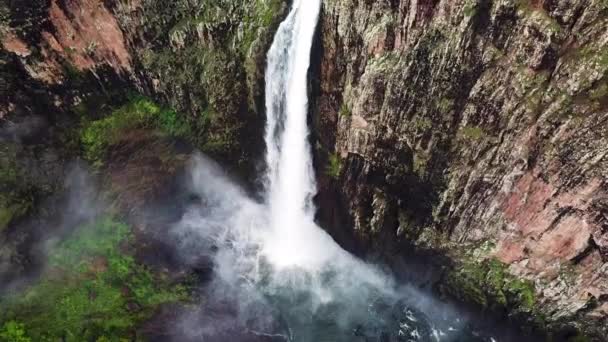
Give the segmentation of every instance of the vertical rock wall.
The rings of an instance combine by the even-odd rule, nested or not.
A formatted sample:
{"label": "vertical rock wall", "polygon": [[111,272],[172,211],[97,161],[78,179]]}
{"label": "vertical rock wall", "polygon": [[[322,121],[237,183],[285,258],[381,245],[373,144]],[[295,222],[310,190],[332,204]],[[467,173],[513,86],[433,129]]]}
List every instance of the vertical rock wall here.
{"label": "vertical rock wall", "polygon": [[[574,319],[606,336],[608,309],[608,2],[599,0],[570,1],[490,0],[387,0],[377,1],[331,0],[324,2],[318,87],[320,92],[315,117],[322,198],[337,194],[334,201],[347,207],[345,228],[362,246],[390,257],[412,247],[447,254],[458,263],[496,261],[507,268],[508,273],[533,284],[535,305],[550,322]],[[328,172],[330,163],[337,164],[340,172]]]}

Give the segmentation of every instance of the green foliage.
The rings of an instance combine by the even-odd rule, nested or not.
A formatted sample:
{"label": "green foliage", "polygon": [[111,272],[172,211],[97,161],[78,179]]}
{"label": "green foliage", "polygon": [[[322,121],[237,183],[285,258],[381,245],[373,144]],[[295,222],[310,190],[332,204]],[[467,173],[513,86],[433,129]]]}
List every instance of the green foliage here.
{"label": "green foliage", "polygon": [[464,14],[466,17],[470,17],[475,16],[475,15],[477,12],[477,4],[475,3],[470,3],[464,6]]}
{"label": "green foliage", "polygon": [[453,109],[454,105],[454,101],[453,99],[445,98],[441,98],[437,104],[437,107],[439,111],[443,114],[447,114],[448,113]]}
{"label": "green foliage", "polygon": [[589,98],[592,100],[600,101],[598,100],[604,100],[608,98],[608,83],[604,83],[591,90],[589,94]]}
{"label": "green foliage", "polygon": [[349,117],[353,114],[346,103],[343,103],[340,108],[339,115],[342,117]]}
{"label": "green foliage", "polygon": [[151,316],[157,307],[162,304],[187,299],[185,287],[178,285],[171,285],[165,280],[154,275],[145,267],[135,262],[134,258],[123,251],[125,245],[130,243],[132,236],[128,226],[109,218],[103,218],[99,221],[81,228],[60,244],[49,256],[50,269],[37,284],[20,293],[12,294],[0,304],[6,310],[0,314],[0,322],[18,327],[22,337],[26,336],[35,341],[93,341],[105,338],[112,341],[131,336],[133,329],[143,320]]}
{"label": "green foliage", "polygon": [[426,175],[427,166],[429,162],[431,157],[429,153],[427,153],[424,151],[416,151],[416,152],[413,157],[413,170],[420,178],[424,178]]}
{"label": "green foliage", "polygon": [[507,265],[495,259],[489,259],[481,262],[477,262],[473,260],[466,261],[455,270],[448,275],[447,282],[450,292],[459,299],[476,304],[484,308],[493,307],[503,308],[508,307],[524,312],[529,313],[533,312],[536,303],[535,288],[533,283],[518,278],[509,274],[507,270]]}
{"label": "green foliage", "polygon": [[339,178],[342,168],[342,162],[339,155],[336,153],[334,153],[329,155],[328,164],[326,168],[326,174],[332,178],[337,179]]}
{"label": "green foliage", "polygon": [[26,336],[25,329],[24,325],[15,321],[9,321],[4,324],[0,330],[0,342],[31,342],[32,340]]}
{"label": "green foliage", "polygon": [[87,123],[81,133],[81,142],[83,146],[85,157],[99,165],[104,158],[105,153],[108,147],[118,142],[124,134],[133,129],[156,129],[170,136],[187,137],[190,135],[190,125],[178,115],[175,111],[163,108],[157,105],[149,99],[142,97],[133,97],[130,102],[114,111],[108,116],[102,119]]}
{"label": "green foliage", "polygon": [[424,132],[432,128],[432,121],[428,118],[420,117],[416,117],[413,121],[413,126],[416,130],[420,132]]}

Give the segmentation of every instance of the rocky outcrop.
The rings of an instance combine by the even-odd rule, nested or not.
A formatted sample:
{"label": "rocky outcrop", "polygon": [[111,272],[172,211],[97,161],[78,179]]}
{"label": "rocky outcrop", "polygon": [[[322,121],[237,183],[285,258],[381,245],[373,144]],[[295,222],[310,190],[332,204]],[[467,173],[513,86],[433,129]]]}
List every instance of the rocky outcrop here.
{"label": "rocky outcrop", "polygon": [[0,105],[0,116],[12,122],[28,115],[51,116],[30,105],[35,101],[18,96],[19,88],[26,84],[23,94],[47,100],[46,112],[97,111],[99,94],[105,95],[105,102],[116,102],[131,90],[147,94],[186,114],[197,135],[206,138],[200,148],[242,169],[252,170],[252,157],[262,150],[261,138],[256,141],[248,132],[252,129],[261,130],[263,103],[263,79],[266,53],[286,5],[282,0],[258,0],[246,3],[193,1],[120,1],[38,0],[30,2],[10,2],[0,4],[4,19],[0,27],[5,74],[8,79],[20,80],[3,86],[9,96],[3,96]]}
{"label": "rocky outcrop", "polygon": [[[82,141],[88,124],[107,116],[123,104],[136,98],[135,94],[145,94],[163,105],[163,110],[146,101],[142,106],[155,113],[145,113],[147,122],[134,122],[138,114],[109,118],[142,130],[123,130],[122,146],[106,153],[109,161],[102,170],[114,184],[124,187],[135,182],[131,193],[122,197],[118,207],[141,206],[142,198],[148,198],[166,185],[164,180],[178,171],[177,165],[167,166],[176,146],[184,142],[174,139],[176,135],[226,163],[236,172],[251,174],[255,168],[255,158],[262,150],[263,79],[266,53],[286,5],[283,0],[259,0],[247,2],[209,1],[36,0],[32,1],[0,1],[0,278],[2,282],[27,268],[30,261],[28,255],[36,229],[17,228],[23,218],[36,216],[46,198],[63,191],[63,180],[69,177],[70,161],[83,157],[88,158],[87,142]],[[109,137],[98,134],[107,131],[94,131],[89,138],[96,144]],[[166,128],[161,139],[151,125]],[[147,177],[138,178],[145,169]],[[261,134],[250,134],[253,129]],[[139,150],[148,145],[148,151]]]}
{"label": "rocky outcrop", "polygon": [[[501,262],[509,274],[533,284],[534,306],[550,329],[582,330],[599,339],[608,337],[608,231],[607,227],[608,163],[608,6],[605,1],[593,0],[574,2],[555,0],[364,1],[338,0],[324,2],[319,63],[319,96],[315,111],[315,132],[319,142],[317,152],[322,189],[321,198],[337,194],[333,200],[346,206],[346,228],[365,249],[379,251],[390,257],[407,249],[434,250],[450,256],[461,270],[482,260]],[[339,173],[325,171],[331,156],[339,156]],[[520,300],[509,311],[523,310]]]}

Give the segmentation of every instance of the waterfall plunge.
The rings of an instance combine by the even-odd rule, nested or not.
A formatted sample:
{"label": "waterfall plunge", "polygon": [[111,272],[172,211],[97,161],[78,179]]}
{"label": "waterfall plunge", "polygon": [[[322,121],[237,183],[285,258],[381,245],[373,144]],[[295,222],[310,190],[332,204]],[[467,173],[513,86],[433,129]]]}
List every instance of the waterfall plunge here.
{"label": "waterfall plunge", "polygon": [[264,245],[264,254],[272,264],[278,267],[297,266],[303,268],[317,268],[332,256],[327,253],[335,249],[328,235],[313,223],[314,207],[312,201],[316,187],[308,136],[307,118],[308,108],[307,79],[312,43],[321,5],[320,0],[296,0],[287,18],[280,26],[268,55],[268,65],[266,73],[266,98],[267,122],[265,139],[267,148],[267,167],[266,186],[270,233]]}

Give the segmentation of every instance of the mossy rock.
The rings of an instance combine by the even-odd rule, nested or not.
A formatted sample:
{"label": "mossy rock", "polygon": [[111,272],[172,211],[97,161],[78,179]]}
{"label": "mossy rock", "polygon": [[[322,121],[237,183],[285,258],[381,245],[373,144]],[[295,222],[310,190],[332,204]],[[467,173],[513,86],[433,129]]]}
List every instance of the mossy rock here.
{"label": "mossy rock", "polygon": [[161,274],[154,274],[149,269],[135,261],[128,248],[133,242],[133,236],[129,226],[110,217],[102,217],[96,221],[81,227],[50,251],[49,258],[49,267],[38,282],[24,289],[4,296],[0,302],[3,309],[0,313],[0,340],[7,339],[12,342],[18,336],[17,341],[94,341],[109,340],[114,341],[131,340],[138,325],[153,314],[160,305],[187,300],[188,290],[182,285],[169,283]]}
{"label": "mossy rock", "polygon": [[484,309],[499,311],[506,309],[511,312],[528,313],[533,313],[535,309],[536,299],[534,284],[529,281],[517,278],[509,273],[506,265],[495,259],[487,259],[479,262],[471,260],[464,261],[453,270],[449,271],[443,284],[443,289],[457,299],[467,303],[472,303]]}

